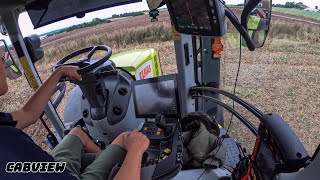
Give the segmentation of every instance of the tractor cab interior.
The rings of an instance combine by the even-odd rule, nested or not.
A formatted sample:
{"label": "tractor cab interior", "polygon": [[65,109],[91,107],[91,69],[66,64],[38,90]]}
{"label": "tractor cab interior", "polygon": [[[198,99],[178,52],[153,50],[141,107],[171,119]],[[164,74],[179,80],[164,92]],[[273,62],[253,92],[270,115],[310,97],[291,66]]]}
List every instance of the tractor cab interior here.
{"label": "tractor cab interior", "polygon": [[[72,127],[80,126],[102,149],[108,146],[120,133],[137,128],[150,139],[150,145],[143,157],[141,168],[141,179],[239,179],[253,177],[260,179],[273,179],[308,178],[317,172],[312,169],[320,164],[319,153],[311,158],[298,138],[281,117],[273,113],[265,113],[233,94],[220,89],[220,57],[213,47],[214,42],[227,32],[227,17],[242,36],[243,45],[252,51],[263,45],[267,38],[271,17],[271,0],[254,0],[246,1],[240,22],[222,0],[147,0],[150,10],[155,10],[163,5],[167,6],[173,28],[173,34],[178,74],[162,76],[158,53],[153,49],[138,50],[133,52],[140,55],[130,65],[122,66],[123,62],[131,62],[128,56],[137,57],[133,54],[117,54],[112,56],[112,48],[107,45],[98,45],[91,47],[86,47],[70,54],[58,61],[53,69],[66,65],[79,66],[83,81],[70,81],[76,85],[67,100],[63,121],[59,117],[55,110],[65,94],[67,78],[62,78],[55,91],[61,91],[55,101],[48,103],[45,113],[56,132],[49,131],[48,139],[53,148]],[[40,38],[35,35],[23,38],[17,19],[21,12],[27,11],[35,29],[74,16],[80,18],[89,12],[116,6],[139,2],[139,0],[89,1],[82,0],[66,2],[59,0],[13,0],[0,3],[1,31],[3,35],[8,34],[31,88],[36,91],[41,82],[34,64],[44,56]],[[210,137],[216,137],[211,143],[210,148],[198,166],[187,166],[185,157],[187,132],[194,131],[203,127]],[[224,130],[223,107],[235,115],[256,137],[254,151],[248,155],[242,146]],[[221,101],[221,94],[240,104],[258,118],[261,124],[257,127],[230,106]],[[92,58],[98,50],[104,52],[97,60]],[[86,154],[82,165],[88,164],[90,157]],[[74,62],[67,61],[80,55],[83,56]],[[201,147],[206,150],[208,143],[203,143]],[[263,12],[264,16],[260,17],[258,11]],[[116,172],[120,167],[113,167]]]}

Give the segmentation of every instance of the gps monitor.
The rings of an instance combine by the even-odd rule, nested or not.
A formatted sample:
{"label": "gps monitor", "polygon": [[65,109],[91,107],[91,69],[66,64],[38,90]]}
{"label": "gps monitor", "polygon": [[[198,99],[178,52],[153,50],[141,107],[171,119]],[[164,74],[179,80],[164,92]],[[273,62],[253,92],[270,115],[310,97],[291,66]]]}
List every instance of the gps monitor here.
{"label": "gps monitor", "polygon": [[225,34],[226,30],[225,11],[222,3],[218,0],[165,0],[167,5],[170,16],[176,30],[181,33],[196,35],[218,36],[222,36]]}
{"label": "gps monitor", "polygon": [[179,99],[178,97],[177,82],[176,75],[168,75],[164,76],[136,81],[132,82],[133,95],[135,107],[136,117],[139,118],[154,118],[157,114],[161,114],[169,118],[180,117]]}

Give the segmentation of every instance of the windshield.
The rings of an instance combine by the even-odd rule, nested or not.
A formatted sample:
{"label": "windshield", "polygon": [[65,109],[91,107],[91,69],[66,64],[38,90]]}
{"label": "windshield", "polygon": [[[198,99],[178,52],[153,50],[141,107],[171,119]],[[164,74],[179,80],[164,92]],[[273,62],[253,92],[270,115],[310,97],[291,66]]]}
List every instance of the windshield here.
{"label": "windshield", "polygon": [[86,0],[38,0],[33,2],[26,5],[26,9],[29,15],[33,25],[36,28],[38,28],[51,23],[71,17],[75,16],[79,17],[83,17],[85,13],[94,11],[110,7],[117,6],[130,3],[141,2],[141,0],[107,0],[109,1],[93,0],[88,1]]}
{"label": "windshield", "polygon": [[[320,87],[316,86],[320,71],[319,66],[320,58],[319,43],[320,35],[318,26],[289,19],[276,18],[272,20],[274,24],[272,38],[264,48],[254,52],[248,52],[244,47],[243,52],[244,66],[241,67],[240,82],[241,86],[237,87],[237,94],[247,100],[265,108],[265,110],[279,113],[288,112],[284,119],[289,119],[288,123],[302,140],[310,153],[314,152],[320,139],[319,125],[309,126],[315,122],[320,106]],[[24,36],[35,33],[39,35],[43,34],[42,45],[45,51],[45,56],[41,61],[35,64],[43,81],[51,75],[51,69],[59,59],[79,49],[94,45],[103,44],[112,47],[114,54],[140,48],[153,48],[158,49],[164,74],[176,73],[176,68],[174,46],[172,39],[170,18],[167,10],[160,11],[158,21],[151,23],[147,13],[141,16],[122,18],[108,18],[112,21],[93,26],[76,29],[72,31],[50,32],[55,30],[86,22],[90,22],[97,18],[107,18],[120,13],[145,10],[145,8],[138,8],[137,2],[126,6],[121,6],[89,13],[83,18],[79,19],[75,17],[54,23],[34,30],[30,20],[28,21],[27,13],[20,15],[19,24]],[[236,74],[238,52],[240,38],[235,28],[229,22],[227,35],[222,39],[225,46],[221,63],[221,88],[232,91]],[[27,95],[23,92],[30,89],[26,81],[20,82],[19,87],[12,83],[10,90],[6,97],[1,97],[0,101],[10,102],[13,97],[23,94],[19,100],[20,104],[27,102],[27,98],[32,94],[30,90]],[[238,138],[244,145],[251,136],[240,132],[246,132],[246,128],[236,121],[232,122],[236,122],[230,126],[230,133],[239,134]],[[57,110],[62,118],[65,102],[61,103]],[[232,10],[240,18],[241,8],[233,6]],[[0,102],[0,110],[6,111],[15,110],[10,105],[2,108]],[[287,14],[278,12],[282,17]],[[148,8],[145,0],[144,7]],[[224,115],[230,119],[229,114]],[[307,131],[312,133],[302,134]],[[301,126],[304,122],[307,126]],[[254,147],[251,143],[248,147]]]}

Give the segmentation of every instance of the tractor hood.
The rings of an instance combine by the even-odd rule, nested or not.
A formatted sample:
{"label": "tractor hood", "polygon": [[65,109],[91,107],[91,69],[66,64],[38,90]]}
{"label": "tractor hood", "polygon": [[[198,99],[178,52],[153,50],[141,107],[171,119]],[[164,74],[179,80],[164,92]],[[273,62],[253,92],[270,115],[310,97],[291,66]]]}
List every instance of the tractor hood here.
{"label": "tractor hood", "polygon": [[[130,74],[135,75],[136,72],[138,68],[147,62],[156,58],[157,58],[157,51],[153,49],[138,49],[136,50],[128,51],[116,54],[112,56],[111,57],[110,59],[115,63],[117,67],[122,68],[128,71]],[[154,65],[156,69],[158,65]]]}
{"label": "tractor hood", "polygon": [[[128,4],[137,2],[141,2],[143,0],[84,0],[38,0],[25,4],[25,8],[29,15],[33,25],[35,29],[55,22],[75,16],[79,18],[84,17],[85,13],[116,6]],[[18,2],[22,2],[21,0]],[[12,1],[18,1],[14,0]]]}

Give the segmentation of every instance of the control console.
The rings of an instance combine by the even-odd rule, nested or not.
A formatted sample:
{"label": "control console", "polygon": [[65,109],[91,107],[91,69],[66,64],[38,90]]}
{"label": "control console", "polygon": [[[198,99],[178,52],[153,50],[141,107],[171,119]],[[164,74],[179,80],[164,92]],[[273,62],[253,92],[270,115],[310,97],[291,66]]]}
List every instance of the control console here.
{"label": "control console", "polygon": [[[145,167],[151,166],[155,166],[154,171],[152,174],[152,179],[167,179],[175,176],[180,170],[182,166],[182,158],[183,151],[182,136],[182,132],[179,123],[166,123],[166,118],[162,115],[157,115],[156,122],[149,122],[145,123],[139,130],[150,139],[150,144],[148,150],[144,153],[142,161],[142,173]],[[158,123],[162,123],[161,125]]]}
{"label": "control console", "polygon": [[180,115],[178,92],[176,75],[169,75],[137,81],[132,82],[132,86],[136,117],[139,118],[149,118],[139,127],[139,131],[146,135],[150,141],[149,149],[143,154],[141,171],[142,172],[141,179],[169,179],[175,176],[179,172],[182,167],[183,151],[182,133],[181,126],[179,122]]}

